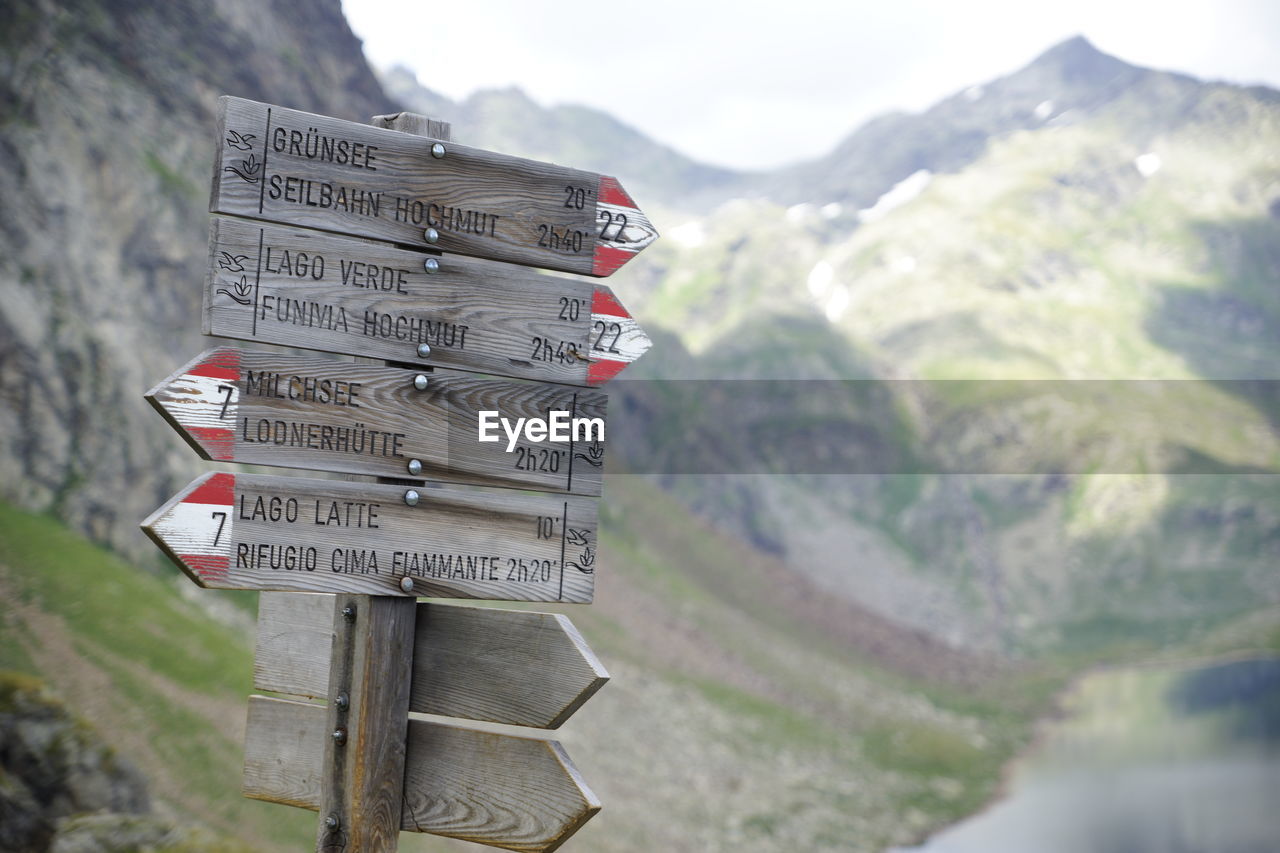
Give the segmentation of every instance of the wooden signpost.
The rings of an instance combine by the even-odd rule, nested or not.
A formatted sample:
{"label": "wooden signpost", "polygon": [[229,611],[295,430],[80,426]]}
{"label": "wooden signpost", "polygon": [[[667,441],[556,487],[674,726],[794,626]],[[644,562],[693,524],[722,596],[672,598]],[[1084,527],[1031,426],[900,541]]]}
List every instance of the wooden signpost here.
{"label": "wooden signpost", "polygon": [[[400,830],[428,832],[526,852],[556,849],[601,807],[558,743],[409,718],[413,712],[536,728],[558,728],[609,676],[565,616],[416,603],[416,596],[590,603],[595,588],[597,505],[604,453],[605,395],[596,390],[649,348],[649,339],[607,286],[506,266],[510,263],[606,277],[656,238],[652,225],[614,178],[453,145],[447,124],[408,114],[376,118],[377,128],[225,96],[220,101],[204,326],[206,334],[389,360],[385,366],[220,347],[201,353],[147,393],[147,398],[204,458],[373,476],[375,483],[216,472],[200,477],[143,521],[143,529],[201,587],[261,590],[254,686],[293,698],[250,697],[244,782],[245,795],[320,811],[316,851],[394,852]],[[427,485],[427,479],[551,492],[539,495]],[[510,377],[495,380],[439,367]]]}
{"label": "wooden signpost", "polygon": [[601,283],[541,275],[529,269],[453,256],[434,257],[388,245],[320,232],[215,216],[211,228],[210,264],[205,288],[205,334],[577,385],[599,386],[613,377],[650,348],[650,340],[609,288]]}
{"label": "wooden signpost", "polygon": [[211,204],[213,212],[368,237],[409,246],[593,276],[610,275],[658,237],[656,230],[615,178],[232,97],[219,100],[218,125],[219,144]]}
{"label": "wooden signpost", "polygon": [[[208,459],[390,477],[408,477],[594,495],[601,493],[607,399],[602,392],[556,385],[488,379],[450,371],[422,372],[314,357],[254,352],[227,347],[204,352],[145,395],[200,455]],[[500,426],[504,420],[513,432],[515,424],[542,421],[557,424],[567,441],[532,441],[520,430],[516,439]],[[497,441],[478,441],[479,413],[488,411],[489,434]]]}
{"label": "wooden signpost", "polygon": [[212,588],[274,590],[590,603],[594,584],[597,515],[595,501],[573,496],[531,495],[311,479],[217,472],[203,475],[146,519],[141,527],[199,586]]}

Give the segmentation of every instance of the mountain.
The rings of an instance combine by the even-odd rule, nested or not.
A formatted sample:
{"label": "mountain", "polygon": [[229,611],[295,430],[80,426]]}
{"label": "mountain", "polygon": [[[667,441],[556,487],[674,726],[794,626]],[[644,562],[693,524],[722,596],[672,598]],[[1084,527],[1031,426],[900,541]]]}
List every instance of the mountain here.
{"label": "mountain", "polygon": [[[715,395],[705,388],[683,396],[678,431],[653,430],[635,450],[638,466],[690,436],[713,435],[719,457],[746,460],[742,473],[771,450],[759,437],[778,433],[806,443],[803,459],[846,459],[820,476],[754,478],[750,503],[721,481],[681,484],[691,505],[770,550],[831,593],[964,646],[1030,656],[1178,638],[1280,601],[1273,563],[1280,544],[1280,440],[1276,385],[1280,330],[1276,148],[1280,98],[1274,90],[1217,84],[1129,66],[1076,39],[1054,48],[1019,72],[948,99],[925,113],[874,121],[819,160],[667,230],[667,252],[643,260],[633,274],[648,283],[634,309],[642,321],[677,330],[690,353],[683,365],[639,363],[635,376],[823,380],[824,397],[859,401],[860,381],[874,379],[891,402],[838,411],[825,399],[777,393],[781,406],[736,425],[731,410],[699,405]],[[868,468],[850,445],[881,454]]]}
{"label": "mountain", "polygon": [[456,142],[613,175],[639,198],[654,197],[675,202],[715,192],[740,177],[733,171],[696,162],[599,110],[577,105],[540,106],[518,88],[479,91],[458,104],[422,86],[410,70],[397,66],[380,75],[387,94],[412,111],[451,121]]}
{"label": "mountain", "polygon": [[[569,611],[616,677],[562,733],[609,808],[573,843],[590,850],[875,849],[910,840],[981,805],[1068,673],[1103,660],[1250,647],[1275,632],[1280,534],[1274,395],[1230,380],[1274,378],[1277,331],[1277,95],[1131,67],[1076,39],[1019,71],[913,116],[889,116],[862,128],[824,159],[775,173],[748,176],[692,162],[599,111],[541,107],[516,90],[482,93],[455,105],[393,71],[381,89],[333,0],[299,7],[291,2],[30,0],[0,14],[0,497],[0,666],[40,675],[113,746],[134,756],[165,809],[258,849],[291,849],[314,828],[313,816],[242,800],[236,788],[252,597],[193,591],[138,533],[137,522],[206,466],[142,401],[142,392],[209,344],[198,324],[207,239],[206,197],[215,97],[225,92],[356,120],[409,107],[452,121],[457,140],[620,175],[665,236],[609,281],[660,343],[612,393],[610,428],[621,434],[603,504],[598,604]],[[736,460],[764,459],[791,445],[804,452],[805,471],[724,476]],[[660,467],[679,458],[724,462],[721,474],[693,478]],[[1047,381],[1099,379],[1098,395],[1075,399]],[[859,472],[811,467],[830,459],[887,466]],[[757,398],[734,389],[819,379]],[[1164,397],[1114,379],[1170,380]],[[1045,473],[1039,466],[1100,459],[1100,467]],[[741,423],[726,417],[741,398],[754,405]],[[1001,475],[952,474],[973,463]]]}

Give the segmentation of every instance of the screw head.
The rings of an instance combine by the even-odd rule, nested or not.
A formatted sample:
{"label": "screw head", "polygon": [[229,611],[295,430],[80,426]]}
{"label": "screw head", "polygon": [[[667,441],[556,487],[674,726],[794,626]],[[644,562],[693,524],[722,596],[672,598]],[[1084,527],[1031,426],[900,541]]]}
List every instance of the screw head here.
{"label": "screw head", "polygon": [[343,608],[342,613],[347,622],[351,622],[355,620],[356,616],[356,610],[354,606],[349,605]]}
{"label": "screw head", "polygon": [[404,497],[404,502],[410,506],[415,506],[419,503],[420,495],[416,490],[410,489],[405,492]]}
{"label": "screw head", "polygon": [[349,706],[349,697],[347,693],[343,692],[338,695],[335,701],[336,706],[341,710],[347,710]]}
{"label": "screw head", "polygon": [[343,728],[338,728],[333,731],[331,735],[332,738],[336,744],[341,745],[345,744],[347,737],[347,731]]}
{"label": "screw head", "polygon": [[439,238],[439,234],[438,230],[432,227],[426,228],[423,233],[423,237],[426,242],[430,244],[436,244]]}
{"label": "screw head", "polygon": [[435,258],[429,258],[425,260],[423,265],[425,270],[428,274],[433,274],[438,271],[440,266],[439,261]]}
{"label": "screw head", "polygon": [[341,824],[340,820],[336,815],[330,814],[324,820],[324,824],[329,831],[337,830]]}
{"label": "screw head", "polygon": [[444,157],[446,153],[445,146],[441,143],[437,142],[432,144],[431,149],[431,153],[433,157],[439,159]]}
{"label": "screw head", "polygon": [[423,468],[421,460],[416,459],[411,459],[407,464],[407,469],[410,474],[417,475],[421,473]]}
{"label": "screw head", "polygon": [[[420,374],[415,375],[413,382],[414,388],[419,391],[423,391],[427,389],[429,385],[429,377],[425,374],[418,373]],[[428,348],[428,355],[429,353],[429,346]]]}
{"label": "screw head", "polygon": [[414,579],[408,576],[405,576],[401,578],[399,585],[402,591],[406,593],[411,593],[414,589]]}
{"label": "screw head", "polygon": [[[417,347],[417,356],[424,359],[429,357],[431,353],[431,348],[429,344],[425,343],[420,343]],[[415,387],[417,387],[417,380],[415,377]]]}

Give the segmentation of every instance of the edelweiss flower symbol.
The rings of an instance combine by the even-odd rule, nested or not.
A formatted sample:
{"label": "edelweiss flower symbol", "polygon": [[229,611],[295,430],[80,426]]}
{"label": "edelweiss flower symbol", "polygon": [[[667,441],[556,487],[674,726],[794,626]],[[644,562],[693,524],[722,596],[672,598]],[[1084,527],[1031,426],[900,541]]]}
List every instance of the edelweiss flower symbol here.
{"label": "edelweiss flower symbol", "polygon": [[575,458],[582,459],[594,467],[601,467],[603,463],[604,449],[598,440],[597,440],[587,447],[587,453],[575,453]]}
{"label": "edelweiss flower symbol", "polygon": [[216,292],[226,294],[234,301],[242,305],[250,305],[252,301],[251,297],[252,287],[247,281],[247,277],[242,275],[238,283],[233,286],[233,292],[223,288],[218,288]]}
{"label": "edelweiss flower symbol", "polygon": [[256,155],[251,154],[247,160],[242,160],[237,164],[225,167],[223,171],[228,171],[232,172],[247,182],[256,183],[261,179],[262,164],[256,160]]}
{"label": "edelweiss flower symbol", "polygon": [[577,562],[571,562],[568,564],[583,573],[590,574],[594,573],[594,559],[595,561],[594,551],[588,547],[583,550],[579,557]]}

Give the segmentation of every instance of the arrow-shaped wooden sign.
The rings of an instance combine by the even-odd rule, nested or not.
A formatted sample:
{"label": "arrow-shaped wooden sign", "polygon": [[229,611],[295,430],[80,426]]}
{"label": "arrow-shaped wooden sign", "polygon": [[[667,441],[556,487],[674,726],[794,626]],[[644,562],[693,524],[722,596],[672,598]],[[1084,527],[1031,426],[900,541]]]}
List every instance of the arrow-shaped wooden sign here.
{"label": "arrow-shaped wooden sign", "polygon": [[211,204],[212,211],[362,236],[411,246],[594,276],[608,276],[658,237],[651,223],[615,178],[237,98],[223,97],[219,100],[218,151]]}
{"label": "arrow-shaped wooden sign", "polygon": [[452,488],[426,488],[216,472],[201,476],[144,521],[141,528],[199,585],[212,588],[247,589],[590,603],[595,584],[597,501],[573,496],[526,495]]}
{"label": "arrow-shaped wooden sign", "polygon": [[[529,727],[557,728],[609,680],[607,672],[568,618],[560,614],[502,610],[421,602],[417,606],[409,711]],[[264,591],[260,596],[253,686],[261,690],[309,698],[328,697],[333,636],[333,596]]]}
{"label": "arrow-shaped wooden sign", "polygon": [[206,459],[391,477],[426,479],[597,495],[601,492],[604,449],[606,395],[602,392],[549,384],[483,378],[450,371],[419,372],[317,357],[246,351],[226,346],[205,352],[150,390],[146,396],[198,453]]}
{"label": "arrow-shaped wooden sign", "polygon": [[[601,808],[600,801],[587,786],[558,742],[505,735],[420,720],[409,720],[400,829],[447,836],[518,851],[549,851],[558,847]],[[320,806],[325,741],[329,737],[324,706],[252,695],[249,705],[243,790],[246,796],[316,810]]]}
{"label": "arrow-shaped wooden sign", "polygon": [[589,281],[542,275],[527,269],[455,256],[435,257],[378,243],[315,231],[216,216],[211,224],[210,261],[204,299],[204,332],[211,335],[578,385],[598,386],[609,380],[648,349],[651,341],[607,286]]}

